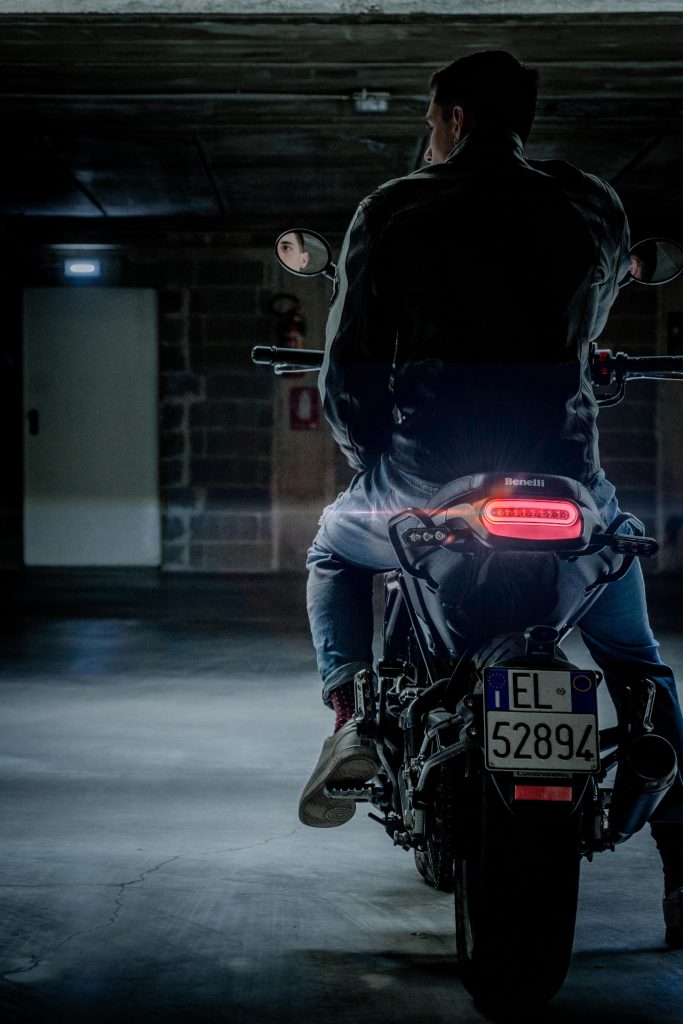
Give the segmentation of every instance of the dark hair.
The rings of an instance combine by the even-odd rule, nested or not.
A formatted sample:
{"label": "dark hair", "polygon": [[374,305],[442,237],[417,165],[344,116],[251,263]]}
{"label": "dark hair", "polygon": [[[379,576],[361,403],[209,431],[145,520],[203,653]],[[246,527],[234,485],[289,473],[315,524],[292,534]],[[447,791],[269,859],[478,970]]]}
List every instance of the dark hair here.
{"label": "dark hair", "polygon": [[452,106],[459,105],[471,112],[478,123],[491,124],[514,131],[525,141],[529,135],[535,114],[539,76],[536,70],[522,64],[508,52],[500,50],[478,52],[459,59],[433,73],[430,80],[430,87],[435,102],[441,109],[445,117],[449,117]]}

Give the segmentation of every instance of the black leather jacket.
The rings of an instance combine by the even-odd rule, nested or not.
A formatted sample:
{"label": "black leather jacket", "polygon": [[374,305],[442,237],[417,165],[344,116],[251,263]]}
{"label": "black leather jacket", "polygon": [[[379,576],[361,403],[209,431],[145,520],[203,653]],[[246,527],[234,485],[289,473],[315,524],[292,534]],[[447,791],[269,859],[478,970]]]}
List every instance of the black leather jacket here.
{"label": "black leather jacket", "polygon": [[320,378],[325,414],[339,445],[354,469],[370,468],[385,451],[399,470],[439,484],[474,471],[554,472],[586,482],[599,470],[595,403],[587,365],[588,345],[601,333],[619,286],[630,269],[628,225],[619,199],[608,184],[563,162],[527,161],[517,134],[478,129],[467,135],[444,162],[387,183],[361,202],[344,240],[327,328],[326,355]]}

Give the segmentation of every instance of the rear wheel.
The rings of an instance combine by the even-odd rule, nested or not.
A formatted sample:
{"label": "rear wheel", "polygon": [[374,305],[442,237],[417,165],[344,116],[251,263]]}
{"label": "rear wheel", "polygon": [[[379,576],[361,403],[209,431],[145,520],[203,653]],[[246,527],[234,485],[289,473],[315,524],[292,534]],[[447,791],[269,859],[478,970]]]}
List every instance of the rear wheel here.
{"label": "rear wheel", "polygon": [[455,865],[455,897],[457,950],[462,982],[480,1005],[496,1010],[543,1003],[556,993],[564,981],[570,961],[578,899],[580,814],[559,818],[559,807],[543,807],[543,822],[522,822],[508,811],[488,775],[483,781],[483,798],[464,847],[458,850]]}

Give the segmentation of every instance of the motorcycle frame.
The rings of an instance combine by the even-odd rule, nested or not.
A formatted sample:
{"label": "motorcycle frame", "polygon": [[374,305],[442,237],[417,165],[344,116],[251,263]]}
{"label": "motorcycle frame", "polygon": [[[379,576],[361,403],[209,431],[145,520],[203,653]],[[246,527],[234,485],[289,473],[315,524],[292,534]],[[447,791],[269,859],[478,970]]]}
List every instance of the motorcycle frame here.
{"label": "motorcycle frame", "polygon": [[[439,767],[458,758],[463,773],[472,773],[472,765],[491,776],[508,811],[538,822],[558,813],[558,808],[542,804],[513,809],[509,792],[512,773],[491,770],[485,766],[483,754],[484,717],[483,700],[475,687],[485,668],[500,664],[514,636],[519,647],[519,631],[481,640],[463,650],[455,664],[432,617],[424,594],[435,581],[409,571],[406,565],[385,575],[384,654],[408,643],[407,659],[395,661],[385,658],[378,663],[376,690],[373,694],[370,676],[355,680],[358,730],[373,738],[383,767],[381,785],[373,784],[361,799],[369,799],[384,815],[371,817],[383,825],[396,844],[406,849],[423,850],[432,773]],[[582,815],[582,854],[590,859],[596,851],[611,849],[626,837],[611,835],[607,812],[614,789],[602,786],[608,773],[621,764],[634,738],[652,731],[651,718],[655,686],[646,679],[634,679],[627,691],[617,726],[599,730],[600,768],[594,773],[572,773],[573,800],[564,813]],[[560,646],[603,589],[625,573],[635,556],[627,555],[619,572],[598,574],[562,631],[530,624],[522,634],[526,641],[525,657],[537,668],[577,668],[569,663]],[[391,722],[388,697],[400,698]],[[392,540],[397,550],[400,541],[394,529]],[[443,746],[440,738],[449,734],[452,741]],[[619,525],[632,517],[622,516]],[[594,544],[582,553],[595,551]]]}

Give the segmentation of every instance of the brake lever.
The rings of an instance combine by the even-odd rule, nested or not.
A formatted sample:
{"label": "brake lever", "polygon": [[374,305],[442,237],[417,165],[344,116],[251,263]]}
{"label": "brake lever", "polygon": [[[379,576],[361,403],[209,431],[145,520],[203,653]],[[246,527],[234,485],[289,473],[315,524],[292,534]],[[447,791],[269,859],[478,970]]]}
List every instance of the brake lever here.
{"label": "brake lever", "polygon": [[282,364],[278,363],[273,365],[273,371],[276,376],[284,376],[290,374],[299,374],[307,372],[317,372],[318,367],[300,366],[292,364]]}

